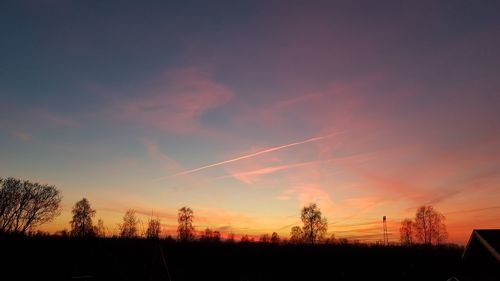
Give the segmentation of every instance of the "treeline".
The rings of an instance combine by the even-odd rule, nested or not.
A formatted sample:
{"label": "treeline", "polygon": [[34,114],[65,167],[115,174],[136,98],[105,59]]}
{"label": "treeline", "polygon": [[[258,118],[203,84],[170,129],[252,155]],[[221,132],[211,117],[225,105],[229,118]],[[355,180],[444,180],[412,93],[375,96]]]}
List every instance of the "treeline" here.
{"label": "treeline", "polygon": [[[34,232],[40,225],[51,221],[60,214],[62,197],[60,191],[54,186],[34,183],[13,178],[0,179],[0,234],[18,234],[23,235]],[[313,203],[302,208],[301,215],[302,226],[291,226],[289,238],[281,238],[277,232],[262,234],[258,238],[245,235],[239,237],[240,242],[248,242],[304,244],[347,244],[353,242],[344,238],[336,239],[334,235],[326,237],[328,229],[328,222],[317,205]],[[417,211],[414,219],[406,219],[401,222],[400,235],[400,241],[402,245],[412,245],[417,243],[428,244],[441,244],[449,237],[444,223],[445,217],[431,206],[422,206]],[[64,230],[59,231],[58,235],[77,238],[100,237],[109,237],[102,219],[98,219],[97,224],[93,222],[96,212],[87,199],[83,198],[72,207],[71,231]],[[219,231],[207,228],[202,231],[197,232],[194,226],[194,211],[186,206],[178,210],[178,223],[176,237],[168,235],[166,239],[176,239],[180,241],[225,242],[233,242],[237,241],[235,233],[228,233],[224,239]],[[151,216],[148,220],[145,229],[133,209],[128,209],[123,217],[123,221],[119,226],[119,232],[112,237],[131,238],[140,238],[160,239],[163,230],[160,218]]]}

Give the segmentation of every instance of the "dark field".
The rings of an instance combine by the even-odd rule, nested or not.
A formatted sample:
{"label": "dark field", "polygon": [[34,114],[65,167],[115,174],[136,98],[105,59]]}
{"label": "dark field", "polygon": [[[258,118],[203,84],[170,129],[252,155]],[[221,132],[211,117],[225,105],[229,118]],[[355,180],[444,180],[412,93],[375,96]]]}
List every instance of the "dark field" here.
{"label": "dark field", "polygon": [[[462,249],[453,247],[442,247],[438,248],[416,247],[412,248],[353,245],[327,245],[307,246],[262,244],[256,243],[182,243],[174,241],[154,240],[99,239],[79,240],[60,238],[24,238],[4,238],[0,239],[3,273],[9,278],[0,278],[4,280],[186,280],[373,280],[446,280],[450,277],[460,275]],[[168,270],[164,264],[163,253]]]}

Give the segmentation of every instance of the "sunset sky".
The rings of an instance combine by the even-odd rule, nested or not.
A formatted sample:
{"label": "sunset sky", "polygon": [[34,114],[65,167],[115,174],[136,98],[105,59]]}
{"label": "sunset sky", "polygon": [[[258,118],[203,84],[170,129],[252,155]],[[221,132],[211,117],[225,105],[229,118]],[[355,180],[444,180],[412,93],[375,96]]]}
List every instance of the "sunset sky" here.
{"label": "sunset sky", "polygon": [[300,225],[300,207],[315,201],[329,221],[328,235],[370,242],[382,240],[382,216],[387,216],[391,242],[398,242],[400,220],[414,216],[417,206],[429,203],[445,215],[451,242],[465,243],[473,228],[499,228],[500,224],[500,5],[498,1],[86,1],[1,1],[0,7],[0,177],[15,177],[55,185],[64,194],[62,215],[41,229],[51,232],[69,228],[72,204],[86,196],[110,232],[114,234],[127,208],[136,209],[144,223],[151,214],[161,217],[165,233],[175,233],[177,209],[189,205],[194,211],[197,231],[209,227],[228,233],[258,235],[275,231],[285,238],[293,225]]}

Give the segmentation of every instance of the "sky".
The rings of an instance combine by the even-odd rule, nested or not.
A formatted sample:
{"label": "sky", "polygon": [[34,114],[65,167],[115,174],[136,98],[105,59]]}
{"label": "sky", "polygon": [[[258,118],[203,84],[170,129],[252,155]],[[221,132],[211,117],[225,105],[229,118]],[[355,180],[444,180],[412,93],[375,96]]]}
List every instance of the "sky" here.
{"label": "sky", "polygon": [[293,225],[300,225],[300,208],[316,202],[329,223],[328,235],[369,242],[382,240],[382,216],[387,216],[390,241],[398,242],[400,221],[414,216],[417,207],[429,203],[446,216],[450,242],[465,244],[473,228],[498,228],[500,224],[500,26],[498,1],[257,1],[121,1],[23,0],[0,2],[0,177],[15,177],[54,185],[63,192],[62,215],[40,229],[52,232],[68,228],[73,204],[85,196],[97,212],[94,220],[102,218],[110,234],[116,233],[126,209],[134,208],[144,224],[151,215],[161,217],[164,233],[175,234],[177,210],[185,205],[194,209],[196,230],[211,228],[226,233],[258,235],[275,231],[285,238]]}

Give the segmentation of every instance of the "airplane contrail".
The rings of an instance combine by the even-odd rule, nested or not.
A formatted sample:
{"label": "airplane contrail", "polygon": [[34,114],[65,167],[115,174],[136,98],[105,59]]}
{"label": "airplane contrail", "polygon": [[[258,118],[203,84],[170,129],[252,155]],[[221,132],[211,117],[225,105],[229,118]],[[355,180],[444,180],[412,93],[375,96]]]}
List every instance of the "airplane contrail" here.
{"label": "airplane contrail", "polygon": [[173,175],[174,176],[180,176],[189,174],[200,171],[206,169],[222,165],[238,161],[257,156],[263,154],[268,153],[287,148],[299,145],[317,141],[331,137],[336,134],[340,134],[342,132],[337,132],[339,133],[334,133],[323,136],[315,137],[301,141],[288,144],[274,147],[253,153],[241,156],[231,159],[211,164],[200,167],[193,169],[184,171]]}

